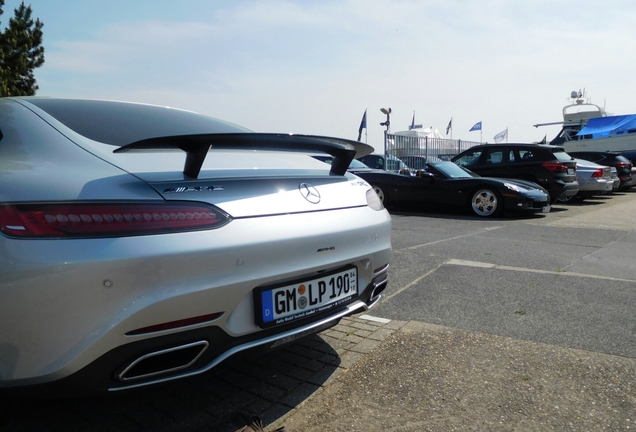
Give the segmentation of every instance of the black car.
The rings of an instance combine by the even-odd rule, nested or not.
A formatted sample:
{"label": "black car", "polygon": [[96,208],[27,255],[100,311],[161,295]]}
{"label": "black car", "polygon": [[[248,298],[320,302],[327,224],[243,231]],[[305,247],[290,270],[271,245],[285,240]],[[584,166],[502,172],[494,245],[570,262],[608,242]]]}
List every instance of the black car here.
{"label": "black car", "polygon": [[550,194],[550,202],[554,204],[559,197],[565,197],[574,196],[578,193],[579,185],[576,179],[576,163],[563,147],[550,145],[530,144],[487,144],[475,146],[460,153],[451,159],[455,163],[479,174],[486,177],[512,178],[530,181],[538,184],[545,188]]}
{"label": "black car", "polygon": [[[349,166],[350,171],[370,184],[386,206],[399,203],[406,204],[411,203],[448,204],[467,208],[477,216],[490,217],[501,215],[505,211],[550,212],[549,193],[538,185],[527,181],[482,177],[449,161],[428,162],[425,170],[418,170],[416,175],[395,173],[370,168],[354,159]],[[330,163],[329,156],[313,156],[320,160]]]}
{"label": "black car", "polygon": [[625,190],[630,188],[635,185],[635,180],[632,174],[633,162],[619,152],[587,151],[568,152],[568,154],[573,157],[590,161],[606,166],[615,167],[620,181],[619,190]]}

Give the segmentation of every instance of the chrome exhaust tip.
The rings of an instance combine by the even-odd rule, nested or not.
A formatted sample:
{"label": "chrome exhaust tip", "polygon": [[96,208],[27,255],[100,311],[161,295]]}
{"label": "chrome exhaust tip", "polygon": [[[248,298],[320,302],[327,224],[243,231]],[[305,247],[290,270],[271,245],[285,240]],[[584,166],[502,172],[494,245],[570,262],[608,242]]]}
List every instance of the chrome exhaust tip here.
{"label": "chrome exhaust tip", "polygon": [[174,347],[146,354],[138,358],[132,362],[117,376],[120,381],[133,381],[170,373],[187,368],[196,362],[208,347],[209,343],[204,340]]}
{"label": "chrome exhaust tip", "polygon": [[370,296],[370,301],[373,302],[378,301],[381,296],[381,294],[388,285],[388,277],[385,276],[382,280],[376,282],[374,281]]}

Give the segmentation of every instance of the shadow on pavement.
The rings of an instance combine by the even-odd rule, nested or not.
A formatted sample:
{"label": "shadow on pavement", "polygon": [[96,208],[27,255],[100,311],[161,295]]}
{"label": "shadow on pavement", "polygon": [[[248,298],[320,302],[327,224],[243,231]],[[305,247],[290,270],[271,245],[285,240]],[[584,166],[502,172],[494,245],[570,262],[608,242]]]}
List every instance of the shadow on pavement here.
{"label": "shadow on pavement", "polygon": [[121,431],[194,431],[217,432],[234,431],[245,425],[243,415],[259,416],[266,425],[281,417],[315,392],[334,374],[341,362],[341,358],[334,348],[318,334],[265,354],[230,358],[208,373],[176,381],[165,385],[105,396],[79,399],[19,400],[0,401],[5,405],[0,420],[0,431]]}

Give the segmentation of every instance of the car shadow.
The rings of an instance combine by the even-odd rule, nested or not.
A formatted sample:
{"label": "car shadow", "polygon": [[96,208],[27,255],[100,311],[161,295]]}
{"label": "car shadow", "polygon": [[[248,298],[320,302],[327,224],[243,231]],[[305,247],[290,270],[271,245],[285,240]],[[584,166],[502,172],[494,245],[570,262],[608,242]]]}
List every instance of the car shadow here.
{"label": "car shadow", "polygon": [[[393,205],[387,209],[390,214],[405,216],[423,216],[435,218],[440,218],[462,220],[498,220],[519,219],[528,220],[545,218],[546,214],[538,212],[522,212],[506,211],[503,215],[496,217],[483,217],[477,216],[467,209],[462,207],[437,204],[433,205],[417,204],[405,204],[401,205]],[[559,209],[556,211],[563,211],[568,209]],[[553,206],[551,211],[556,210]]]}
{"label": "car shadow", "polygon": [[233,432],[246,425],[244,416],[259,416],[265,425],[272,423],[300,404],[317,390],[333,375],[341,363],[341,359],[335,349],[320,335],[313,335],[264,354],[252,353],[228,359],[209,372],[157,386],[96,397],[37,400],[23,400],[11,399],[3,402],[5,406],[0,425],[0,431],[18,430],[23,431],[64,430],[160,431],[203,430],[210,432]]}
{"label": "car shadow", "polygon": [[555,205],[564,206],[564,207],[571,206],[592,206],[601,205],[607,202],[607,201],[611,201],[613,195],[604,195],[600,196],[588,197],[584,199],[575,199],[565,203],[556,202]]}

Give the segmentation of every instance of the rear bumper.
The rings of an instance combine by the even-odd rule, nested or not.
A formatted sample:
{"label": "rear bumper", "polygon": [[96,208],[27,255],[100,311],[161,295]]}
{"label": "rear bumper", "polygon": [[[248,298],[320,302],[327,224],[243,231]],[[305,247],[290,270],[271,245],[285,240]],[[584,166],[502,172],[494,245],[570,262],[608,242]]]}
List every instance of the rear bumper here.
{"label": "rear bumper", "polygon": [[600,179],[596,180],[592,180],[581,182],[579,182],[579,190],[578,195],[592,196],[595,195],[602,195],[611,192],[613,185],[613,181],[609,181],[604,179]]}
{"label": "rear bumper", "polygon": [[143,387],[158,384],[207,372],[231,356],[257,349],[262,350],[270,350],[337,325],[341,318],[370,309],[380,300],[382,292],[388,284],[388,264],[374,278],[364,289],[356,300],[320,318],[296,322],[292,324],[275,327],[258,333],[237,337],[231,336],[217,326],[210,326],[130,343],[116,348],[104,354],[85,367],[69,376],[44,383],[29,385],[25,383],[18,387],[0,388],[0,394],[27,397],[58,397],[101,394]]}

